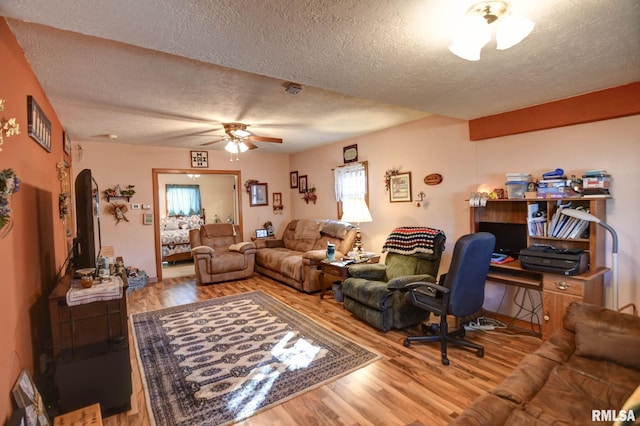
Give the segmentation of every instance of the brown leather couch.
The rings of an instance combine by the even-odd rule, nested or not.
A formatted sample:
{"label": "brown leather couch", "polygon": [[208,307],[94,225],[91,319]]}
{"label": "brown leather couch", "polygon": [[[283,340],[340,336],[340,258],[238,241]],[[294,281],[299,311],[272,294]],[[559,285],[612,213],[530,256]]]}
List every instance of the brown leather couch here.
{"label": "brown leather couch", "polygon": [[318,268],[320,261],[326,258],[326,251],[328,243],[336,244],[335,258],[341,258],[354,248],[356,234],[355,227],[349,223],[332,220],[293,220],[286,226],[281,239],[268,239],[256,240],[256,258],[255,271],[263,274],[289,285],[299,290],[310,293],[320,289],[318,278],[319,273]]}
{"label": "brown leather couch", "polygon": [[240,237],[236,230],[235,225],[229,224],[215,223],[217,224],[206,224],[197,229],[192,229],[189,234],[191,249],[198,284],[207,284],[246,278],[254,272],[256,245],[252,242],[242,242]]}
{"label": "brown leather couch", "polygon": [[[533,353],[525,357],[518,366],[499,386],[477,399],[451,424],[456,425],[548,425],[611,424],[612,417],[603,422],[595,421],[612,415],[612,410],[619,415],[626,401],[640,385],[640,318],[604,308],[572,301],[563,318],[563,328],[559,329]],[[596,417],[592,417],[592,410],[597,410]],[[607,414],[600,410],[610,410]]]}

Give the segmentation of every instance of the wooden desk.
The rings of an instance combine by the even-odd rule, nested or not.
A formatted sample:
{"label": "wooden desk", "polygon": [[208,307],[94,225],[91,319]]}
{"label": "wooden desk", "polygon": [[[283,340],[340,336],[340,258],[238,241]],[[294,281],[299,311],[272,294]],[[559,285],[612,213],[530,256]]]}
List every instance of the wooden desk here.
{"label": "wooden desk", "polygon": [[562,320],[566,309],[570,302],[575,300],[602,306],[604,301],[604,275],[609,269],[603,267],[577,275],[569,276],[545,272],[534,271],[523,269],[518,260],[502,264],[492,264],[487,277],[488,281],[539,291],[542,293],[542,338],[546,339],[558,328],[562,327]]}
{"label": "wooden desk", "polygon": [[338,277],[341,282],[350,276],[348,270],[349,266],[366,263],[367,264],[378,263],[380,259],[380,256],[374,256],[366,260],[355,263],[350,263],[344,266],[334,263],[330,261],[326,260],[321,261],[319,266],[320,272],[319,277],[319,281],[321,289],[320,297],[321,299],[325,296],[326,288],[324,278],[325,273],[331,275]]}

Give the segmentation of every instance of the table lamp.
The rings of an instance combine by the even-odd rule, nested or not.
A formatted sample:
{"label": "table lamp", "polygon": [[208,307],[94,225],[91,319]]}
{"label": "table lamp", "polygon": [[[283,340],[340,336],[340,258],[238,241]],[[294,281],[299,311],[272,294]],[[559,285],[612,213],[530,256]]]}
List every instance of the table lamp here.
{"label": "table lamp", "polygon": [[368,222],[372,222],[372,217],[365,201],[362,197],[355,199],[348,199],[343,201],[343,206],[344,212],[341,220],[346,222],[355,223],[356,225],[356,234],[355,247],[359,254],[362,253],[362,247],[360,223]]}
{"label": "table lamp", "polygon": [[618,264],[618,239],[616,231],[612,227],[595,216],[585,211],[571,208],[562,208],[561,213],[567,216],[596,223],[609,231],[612,236],[612,271],[613,309],[618,312],[618,278],[617,274]]}

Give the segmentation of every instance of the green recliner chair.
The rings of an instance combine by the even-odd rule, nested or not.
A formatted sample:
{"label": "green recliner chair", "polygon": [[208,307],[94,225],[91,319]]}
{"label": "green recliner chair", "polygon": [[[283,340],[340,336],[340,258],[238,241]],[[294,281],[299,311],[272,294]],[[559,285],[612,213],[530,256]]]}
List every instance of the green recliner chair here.
{"label": "green recliner chair", "polygon": [[429,313],[405,300],[406,284],[419,281],[434,281],[437,276],[442,254],[445,248],[446,235],[441,231],[433,228],[417,227],[401,227],[394,230],[388,237],[382,250],[387,253],[384,264],[357,264],[349,267],[350,277],[345,280],[342,287],[344,298],[344,308],[360,319],[383,332],[392,328],[400,329],[420,323],[429,317]]}

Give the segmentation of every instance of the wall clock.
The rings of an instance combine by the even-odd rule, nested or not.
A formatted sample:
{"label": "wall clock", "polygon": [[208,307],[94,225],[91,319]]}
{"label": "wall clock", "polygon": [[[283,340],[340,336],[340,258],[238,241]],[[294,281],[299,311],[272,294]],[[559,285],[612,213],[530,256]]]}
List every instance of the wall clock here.
{"label": "wall clock", "polygon": [[208,152],[206,151],[191,151],[191,167],[196,168],[208,168]]}
{"label": "wall clock", "polygon": [[344,163],[354,162],[358,161],[358,155],[357,144],[356,144],[344,147],[343,148],[343,159]]}

